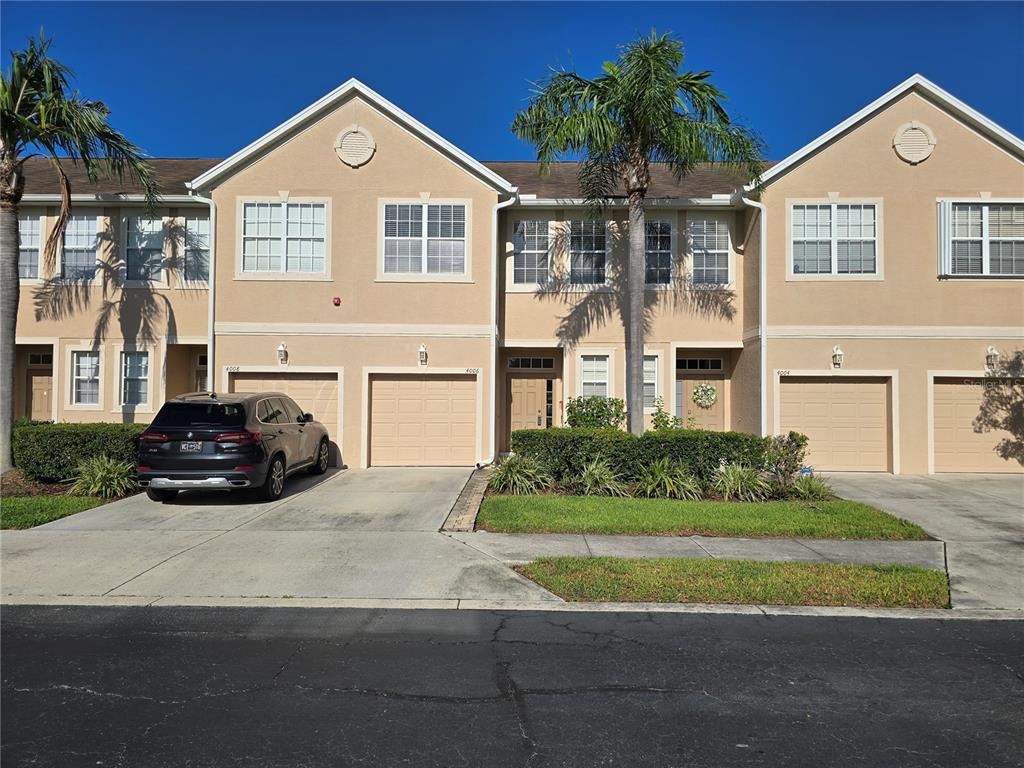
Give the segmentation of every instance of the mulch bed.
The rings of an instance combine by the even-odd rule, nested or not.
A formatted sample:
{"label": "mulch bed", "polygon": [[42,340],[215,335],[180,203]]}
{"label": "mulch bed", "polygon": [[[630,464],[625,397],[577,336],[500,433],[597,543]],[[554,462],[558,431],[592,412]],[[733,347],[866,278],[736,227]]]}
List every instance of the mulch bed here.
{"label": "mulch bed", "polygon": [[42,483],[27,477],[20,469],[13,469],[0,476],[0,495],[12,497],[16,496],[20,497],[39,496],[65,495],[68,490],[68,484],[60,483]]}

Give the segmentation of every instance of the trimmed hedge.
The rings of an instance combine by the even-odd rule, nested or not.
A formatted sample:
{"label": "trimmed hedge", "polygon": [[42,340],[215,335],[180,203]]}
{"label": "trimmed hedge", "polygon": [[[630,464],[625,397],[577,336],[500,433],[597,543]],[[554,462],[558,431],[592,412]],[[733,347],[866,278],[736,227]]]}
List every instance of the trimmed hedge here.
{"label": "trimmed hedge", "polygon": [[77,465],[84,460],[100,456],[107,456],[118,461],[136,464],[137,437],[147,426],[143,424],[127,423],[42,423],[22,422],[14,426],[12,444],[15,465],[30,477],[38,481],[51,482],[67,480],[74,476]]}
{"label": "trimmed hedge", "polygon": [[638,437],[623,431],[611,429],[550,428],[546,429],[513,431],[511,439],[512,452],[534,457],[546,472],[558,481],[579,475],[584,465],[598,458],[606,459],[624,481],[635,481],[643,469],[662,457],[681,463],[702,480],[708,481],[724,459],[728,464],[740,464],[759,468],[765,466],[767,442],[762,438],[746,433],[680,429],[649,431]]}

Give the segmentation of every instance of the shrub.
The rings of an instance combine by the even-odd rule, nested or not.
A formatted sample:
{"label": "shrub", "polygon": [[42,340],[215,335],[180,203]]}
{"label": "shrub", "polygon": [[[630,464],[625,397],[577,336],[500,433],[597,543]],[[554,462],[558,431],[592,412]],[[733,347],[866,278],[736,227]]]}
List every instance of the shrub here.
{"label": "shrub", "polygon": [[655,397],[654,404],[654,410],[652,416],[652,426],[653,430],[680,429],[683,425],[682,419],[676,416],[672,416],[665,410],[663,397]]}
{"label": "shrub", "polygon": [[614,398],[592,397],[569,398],[566,408],[566,420],[568,425],[573,428],[586,428],[595,429],[612,428],[617,429],[621,427],[625,420],[624,400]]}
{"label": "shrub", "polygon": [[820,478],[810,475],[804,475],[797,478],[790,486],[789,493],[791,497],[803,500],[826,500],[834,497],[834,492],[827,482]]}
{"label": "shrub", "polygon": [[78,464],[75,478],[68,493],[74,496],[96,496],[104,498],[119,497],[130,494],[138,488],[135,478],[135,462],[124,462],[105,456],[87,458]]}
{"label": "shrub", "polygon": [[494,491],[514,495],[528,495],[538,493],[550,487],[553,481],[532,456],[511,455],[498,462],[488,480],[488,488]]}
{"label": "shrub", "polygon": [[805,435],[792,431],[785,435],[777,435],[767,439],[765,468],[771,476],[774,490],[781,497],[787,496],[797,474],[803,465],[807,447],[808,439]]}
{"label": "shrub", "polygon": [[762,501],[771,495],[771,485],[759,470],[752,467],[736,464],[724,466],[717,472],[712,484],[714,492],[724,500],[749,501]]}
{"label": "shrub", "polygon": [[575,494],[590,496],[611,496],[624,497],[629,495],[629,487],[623,482],[605,459],[595,459],[585,465],[579,475],[570,481],[569,487]]}
{"label": "shrub", "polygon": [[518,454],[534,456],[545,471],[558,482],[579,476],[585,464],[599,458],[607,460],[625,482],[633,482],[639,477],[642,470],[663,456],[682,465],[705,484],[712,479],[722,462],[762,467],[765,463],[765,441],[760,437],[744,433],[673,429],[647,432],[639,437],[623,431],[610,429],[596,430],[590,429],[551,428],[542,430],[519,430],[512,433],[512,450]]}
{"label": "shrub", "polygon": [[703,490],[699,481],[682,464],[674,463],[666,457],[662,457],[641,471],[636,484],[636,495],[652,498],[670,498],[686,500],[700,500],[703,496]]}
{"label": "shrub", "polygon": [[74,477],[79,462],[93,457],[106,456],[114,460],[135,465],[137,436],[145,429],[145,425],[137,424],[103,423],[77,424],[20,422],[13,430],[12,448],[16,466],[33,479],[43,481],[62,481]]}

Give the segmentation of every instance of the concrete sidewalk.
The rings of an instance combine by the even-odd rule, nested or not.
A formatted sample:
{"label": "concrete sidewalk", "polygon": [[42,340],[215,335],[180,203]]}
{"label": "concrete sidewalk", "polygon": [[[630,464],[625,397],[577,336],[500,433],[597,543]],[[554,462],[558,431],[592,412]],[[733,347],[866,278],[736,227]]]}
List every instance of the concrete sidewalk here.
{"label": "concrete sidewalk", "polygon": [[477,532],[448,534],[452,538],[507,564],[523,563],[547,556],[661,558],[706,558],[738,560],[823,562],[861,564],[905,564],[940,570],[945,568],[944,544],[940,541],[870,541],[767,538],[751,539],[697,536],[674,537],[567,534],[517,534]]}

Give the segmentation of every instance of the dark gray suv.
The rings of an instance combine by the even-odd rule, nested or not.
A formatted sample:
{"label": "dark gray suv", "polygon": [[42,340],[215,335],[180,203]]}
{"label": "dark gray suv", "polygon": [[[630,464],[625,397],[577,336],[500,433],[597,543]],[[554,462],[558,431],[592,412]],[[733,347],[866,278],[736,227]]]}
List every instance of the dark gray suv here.
{"label": "dark gray suv", "polygon": [[146,488],[149,499],[166,502],[174,499],[180,490],[197,489],[228,490],[255,488],[265,500],[276,500],[282,495],[286,476],[304,469],[315,475],[327,471],[330,457],[329,435],[325,427],[299,408],[293,400],[280,392],[219,394],[211,393],[192,393],[173,398],[164,404],[151,424],[139,438],[137,475],[140,485]]}

